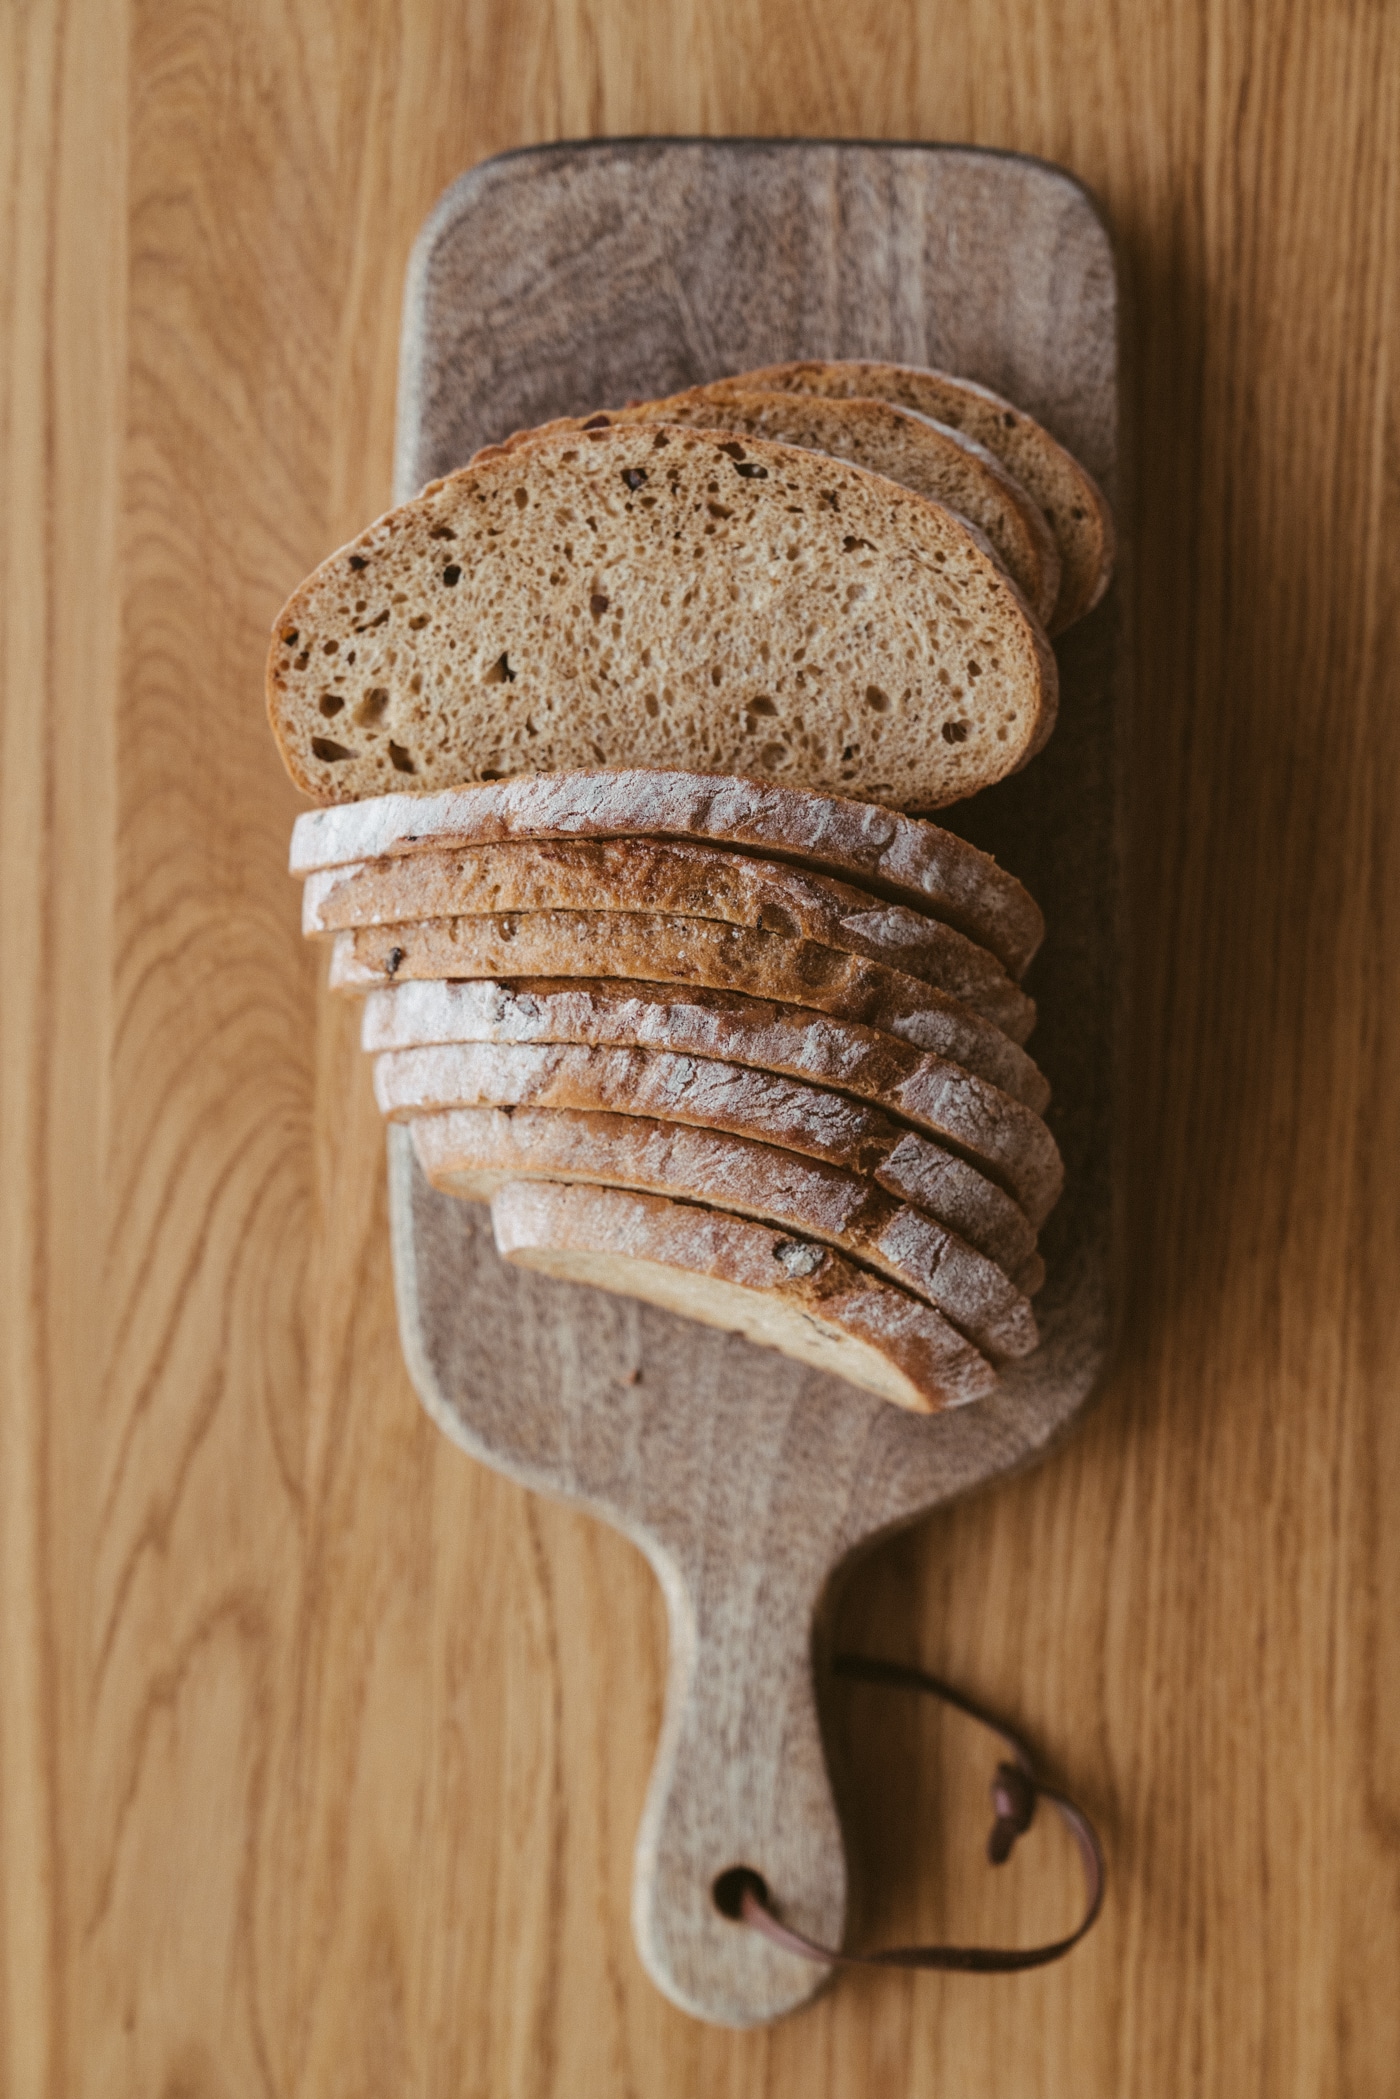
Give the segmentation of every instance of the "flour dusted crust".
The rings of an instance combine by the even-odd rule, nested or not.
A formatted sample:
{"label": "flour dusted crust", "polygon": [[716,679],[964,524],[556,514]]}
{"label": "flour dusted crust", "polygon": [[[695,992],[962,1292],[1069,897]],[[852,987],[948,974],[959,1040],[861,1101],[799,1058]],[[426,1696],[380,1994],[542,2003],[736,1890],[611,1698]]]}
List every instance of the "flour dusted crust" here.
{"label": "flour dusted crust", "polygon": [[569,1045],[468,1043],[386,1052],[375,1061],[375,1094],[382,1113],[395,1121],[461,1107],[539,1107],[630,1114],[734,1134],[826,1161],[870,1179],[891,1194],[922,1209],[1016,1278],[1034,1250],[1025,1218],[1009,1259],[988,1243],[990,1215],[998,1209],[974,1170],[933,1140],[899,1125],[876,1108],[781,1076],[668,1051]]}
{"label": "flour dusted crust", "polygon": [[548,910],[638,911],[712,920],[803,939],[881,962],[942,989],[1021,1041],[1030,1032],[1035,1008],[993,955],[964,935],[905,906],[890,904],[833,879],[691,843],[628,840],[523,842],[429,851],[309,875],[303,893],[303,932],[316,937],[367,925]]}
{"label": "flour dusted crust", "polygon": [[610,1189],[535,1183],[506,1183],[492,1198],[492,1220],[498,1247],[505,1259],[555,1277],[649,1302],[769,1347],[915,1412],[926,1413],[984,1398],[997,1384],[994,1369],[934,1309],[848,1262],[831,1249],[775,1233],[747,1220],[657,1198]]}
{"label": "flour dusted crust", "polygon": [[1055,535],[1061,558],[1061,588],[1049,629],[1057,633],[1093,608],[1106,589],[1114,563],[1114,531],[1107,504],[1092,475],[1034,419],[988,387],[938,370],[886,362],[804,360],[759,369],[719,383],[714,391],[778,388],[838,398],[873,396],[936,419],[974,438],[997,456],[1036,501]]}
{"label": "flour dusted crust", "polygon": [[657,422],[760,438],[821,452],[888,478],[955,511],[983,531],[996,554],[1043,625],[1052,616],[1058,596],[1061,564],[1054,537],[1039,507],[993,453],[962,432],[887,401],[744,389],[720,384],[577,418],[566,418],[514,435],[504,447],[488,447],[475,456],[479,459],[526,444],[545,433]]}
{"label": "flour dusted crust", "polygon": [[1049,1090],[1031,1058],[1001,1030],[943,992],[876,963],[811,943],[712,922],[641,913],[544,912],[418,922],[346,931],[335,936],[330,972],[331,988],[354,993],[413,979],[557,976],[610,977],[714,986],[800,1006],[874,1026],[965,1067],[1037,1111],[1045,1105]]}
{"label": "flour dusted crust", "polygon": [[648,837],[704,840],[825,871],[934,914],[995,953],[1014,977],[1020,978],[1044,937],[1043,915],[1024,887],[989,856],[944,828],[882,807],[747,778],[699,772],[631,768],[530,775],[432,794],[396,793],[303,813],[294,826],[290,868],[294,876],[390,855],[519,839]]}
{"label": "flour dusted crust", "polygon": [[[511,981],[410,981],[371,992],[366,1001],[361,1042],[368,1053],[465,1043],[574,1044],[664,1051],[780,1074],[871,1103],[936,1138],[973,1167],[974,1184],[990,1198],[1003,1188],[1036,1227],[1059,1199],[1064,1170],[1054,1138],[1040,1115],[962,1067],[871,1026],[804,1008],[708,987],[616,979],[524,978]],[[1005,1265],[1015,1267],[1028,1247],[1011,1242],[986,1249]],[[1014,1239],[1026,1229],[1022,1219],[988,1227]],[[977,1228],[956,1221],[955,1229],[979,1241]]]}
{"label": "flour dusted crust", "polygon": [[1013,772],[1042,743],[1054,716],[1057,672],[1043,630],[979,533],[946,510],[883,478],[812,451],[662,424],[547,436],[435,482],[325,562],[291,597],[274,629],[268,664],[269,719],[294,781],[320,801],[352,800],[413,783],[425,790],[528,771],[626,763],[746,772],[912,808],[941,807]]}
{"label": "flour dusted crust", "polygon": [[514,1109],[465,1108],[418,1115],[409,1123],[420,1164],[434,1187],[471,1198],[487,1199],[504,1180],[536,1178],[631,1188],[732,1211],[833,1244],[935,1306],[985,1353],[998,1359],[1022,1356],[1038,1341],[1031,1303],[1001,1269],[922,1212],[896,1200],[850,1171],[737,1135],[639,1116],[524,1106]]}
{"label": "flour dusted crust", "polygon": [[612,979],[413,981],[371,992],[365,1002],[361,1044],[369,1054],[468,1043],[569,1044],[662,1051],[775,1073],[870,1102],[951,1147],[957,1169],[957,1214],[939,1212],[946,1223],[1014,1273],[1030,1252],[1029,1227],[1038,1228],[1061,1193],[1063,1166],[1053,1137],[1041,1118],[975,1075],[877,1030],[803,1009],[702,987],[685,988]]}

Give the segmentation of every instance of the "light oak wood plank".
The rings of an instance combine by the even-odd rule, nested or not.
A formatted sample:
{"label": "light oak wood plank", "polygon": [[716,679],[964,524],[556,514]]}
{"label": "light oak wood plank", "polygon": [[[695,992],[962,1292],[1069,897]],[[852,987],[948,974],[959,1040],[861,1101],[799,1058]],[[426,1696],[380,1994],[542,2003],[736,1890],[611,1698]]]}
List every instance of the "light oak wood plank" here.
{"label": "light oak wood plank", "polygon": [[[996,2089],[1028,2094],[1388,2094],[1399,2050],[1400,1844],[1396,1366],[1400,738],[1393,701],[1400,487],[1394,362],[1400,28],[1389,9],[997,0],[972,10],[780,0],[677,6],[256,0],[222,11],[171,0],[29,0],[4,19],[4,379],[3,1446],[3,2085],[15,2094],[787,2094]],[[1122,1366],[1094,1419],[1053,1466],[927,1524],[860,1574],[846,1608],[853,1639],[937,1666],[1018,1717],[1107,1827],[1114,1883],[1103,1925],[1065,1969],[1022,1979],[853,1978],[771,2035],[704,2032],[655,1997],[630,1952],[629,1857],[658,1720],[665,1630],[650,1576],[626,1543],[470,1468],[418,1418],[390,1329],[380,1136],[350,1022],[326,1006],[281,865],[293,807],[260,719],[261,637],[288,586],[388,498],[401,272],[417,224],[448,180],[487,153],[560,135],[689,130],[971,139],[1062,159],[1101,194],[1122,242],[1137,304],[1135,1003],[1130,1074],[1132,1308]],[[986,1752],[953,1722],[893,1715],[846,1691],[860,1827],[885,1879],[871,1933],[1041,1928],[1065,1889],[1050,1831],[1004,1884],[977,1858]]]}

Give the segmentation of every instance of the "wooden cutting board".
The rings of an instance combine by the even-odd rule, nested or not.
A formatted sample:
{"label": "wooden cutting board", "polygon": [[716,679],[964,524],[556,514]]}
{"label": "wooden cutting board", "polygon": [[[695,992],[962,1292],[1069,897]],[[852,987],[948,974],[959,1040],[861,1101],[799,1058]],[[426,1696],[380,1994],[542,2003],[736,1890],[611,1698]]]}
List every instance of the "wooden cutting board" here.
{"label": "wooden cutting board", "polygon": [[[1114,1297],[1114,1052],[1118,999],[1120,644],[1117,586],[1097,612],[1060,641],[1061,711],[1055,738],[1027,771],[951,814],[951,825],[995,852],[1041,901],[1051,930],[1027,982],[1041,1005],[1033,1049],[1055,1088],[1050,1119],[1066,1159],[1067,1190],[1042,1239],[1049,1277],[1036,1305],[1044,1342],[986,1405],[922,1420],[765,1351],[655,1309],[507,1268],[495,1253],[487,1211],[432,1192],[401,1129],[389,1132],[394,1253],[404,1351],[425,1408],[460,1447],[529,1486],[589,1508],[634,1538],[659,1574],[670,1610],[671,1658],[666,1714],[635,1858],[634,1925],[640,1956],[661,1990],[695,2016],[738,2026],[773,2019],[814,1995],[825,1972],[771,1947],[715,1910],[712,1882],[737,1863],[760,1871],[789,1920],[821,1941],[840,1943],[847,1911],[847,1864],[820,1731],[823,1632],[836,1578],[860,1551],[954,1496],[1045,1455],[1097,1386],[1111,1345]],[[1091,198],[1061,170],[1017,156],[927,146],[646,139],[528,149],[477,167],[447,191],[419,237],[406,292],[396,479],[400,499],[515,428],[794,356],[888,357],[942,366],[989,383],[1044,420],[1119,500],[1118,291],[1111,242]]]}

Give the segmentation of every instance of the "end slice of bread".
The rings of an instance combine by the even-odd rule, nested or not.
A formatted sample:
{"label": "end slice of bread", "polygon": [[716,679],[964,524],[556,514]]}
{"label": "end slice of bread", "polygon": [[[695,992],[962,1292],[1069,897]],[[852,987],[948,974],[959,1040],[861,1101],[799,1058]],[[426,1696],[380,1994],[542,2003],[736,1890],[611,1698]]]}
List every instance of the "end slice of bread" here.
{"label": "end slice of bread", "polygon": [[993,1368],[930,1307],[856,1268],[832,1250],[705,1209],[619,1190],[538,1183],[506,1183],[491,1199],[496,1245],[505,1259],[556,1278],[632,1297],[743,1337],[914,1412],[925,1413],[983,1398],[996,1387]]}
{"label": "end slice of bread", "polygon": [[1038,504],[1055,535],[1061,558],[1061,583],[1050,631],[1057,633],[1092,609],[1108,586],[1114,561],[1114,532],[1110,509],[1092,476],[1041,424],[1002,396],[977,383],[934,369],[875,361],[804,361],[763,368],[720,383],[722,389],[746,393],[759,386],[844,398],[872,395],[934,418],[978,440],[1007,466]]}
{"label": "end slice of bread", "polygon": [[1054,613],[1059,591],[1061,562],[1054,537],[1038,505],[988,448],[960,431],[887,401],[720,387],[705,387],[580,418],[569,418],[515,434],[504,447],[488,447],[475,456],[479,459],[528,443],[544,433],[657,422],[760,438],[818,451],[876,473],[948,507],[979,528],[1043,625]]}
{"label": "end slice of bread", "polygon": [[932,914],[994,952],[1018,979],[1044,939],[1044,920],[1030,893],[989,855],[935,824],[873,805],[747,778],[705,773],[628,768],[533,775],[421,795],[399,793],[302,813],[294,826],[290,866],[294,876],[391,855],[520,839],[656,837],[701,840],[830,873]]}
{"label": "end slice of bread", "polygon": [[933,808],[969,796],[1025,763],[1047,736],[1056,707],[1056,665],[1044,632],[980,534],[945,509],[862,469],[799,448],[656,424],[558,434],[461,470],[377,522],[296,590],[275,625],[266,673],[270,721],[293,779],[317,800],[345,801],[414,783],[423,788],[582,765],[637,764],[751,773],[912,808]]}

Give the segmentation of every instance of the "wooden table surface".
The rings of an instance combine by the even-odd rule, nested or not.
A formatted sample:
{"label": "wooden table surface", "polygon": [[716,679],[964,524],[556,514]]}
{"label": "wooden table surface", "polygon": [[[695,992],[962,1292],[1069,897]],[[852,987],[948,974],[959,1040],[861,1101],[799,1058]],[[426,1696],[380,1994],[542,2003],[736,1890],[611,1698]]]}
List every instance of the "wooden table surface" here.
{"label": "wooden table surface", "polygon": [[[824,2099],[866,2092],[1086,2099],[1393,2094],[1400,2079],[1400,1523],[1400,1205],[1400,732],[1394,667],[1400,575],[1400,12],[1380,5],[1189,0],[684,0],[404,0],[12,0],[1,23],[3,724],[0,1549],[0,2074],[7,2099],[388,2098]],[[510,145],[641,130],[962,139],[1045,154],[1092,184],[1118,231],[1136,314],[1135,646],[1127,1329],[1119,1371],[1075,1443],[1042,1470],[928,1523],[866,1564],[844,1611],[852,1641],[937,1668],[1019,1721],[1105,1830],[1112,1884],[1102,1925],[1065,1966],[1025,1978],[853,1977],[777,2029],[738,2036],[689,2023],[643,1979],[626,1916],[632,1851],[666,1664],[661,1598],[632,1547],[470,1465],[421,1416],[400,1363],[388,1276],[382,1141],[353,1015],[327,1000],[283,862],[296,802],[266,732],[259,685],[266,627],[291,584],[387,500],[402,272],[417,224],[456,172]],[[980,1863],[988,1754],[974,1732],[851,1689],[841,1708],[878,1887],[870,1936],[1035,1932],[1063,1918],[1075,1885],[1048,1825],[1000,1878]]]}

